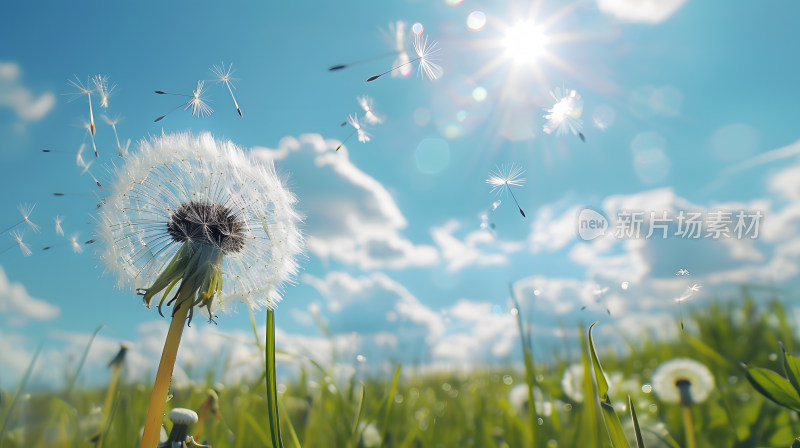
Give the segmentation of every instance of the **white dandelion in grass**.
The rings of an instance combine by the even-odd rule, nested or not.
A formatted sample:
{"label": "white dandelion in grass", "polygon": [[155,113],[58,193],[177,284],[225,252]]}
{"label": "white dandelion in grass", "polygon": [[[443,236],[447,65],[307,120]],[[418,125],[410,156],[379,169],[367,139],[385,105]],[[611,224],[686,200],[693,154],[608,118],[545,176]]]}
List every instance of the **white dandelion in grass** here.
{"label": "white dandelion in grass", "polygon": [[584,395],[583,391],[584,387],[584,366],[581,364],[572,364],[566,368],[563,374],[561,382],[562,392],[571,400],[577,403],[581,403],[584,399]]}
{"label": "white dandelion in grass", "polygon": [[272,311],[281,298],[282,285],[293,278],[298,268],[296,260],[304,246],[298,227],[301,218],[294,209],[295,199],[278,176],[272,163],[255,159],[231,142],[215,140],[208,132],[199,136],[183,133],[162,135],[143,142],[116,171],[117,178],[111,188],[111,193],[99,211],[97,233],[105,248],[102,256],[108,268],[117,272],[120,284],[129,286],[142,296],[148,308],[156,299],[160,313],[163,305],[172,306],[172,318],[148,408],[142,446],[155,446],[172,373],[184,324],[191,321],[195,305],[206,309],[211,320],[217,309],[223,309],[234,300],[242,302],[252,309],[267,307],[268,333]]}
{"label": "white dandelion in grass", "polygon": [[666,403],[677,404],[686,404],[699,403],[705,401],[713,391],[715,383],[713,375],[705,365],[693,359],[687,358],[677,358],[660,364],[653,373],[652,382],[653,390],[659,398]]}
{"label": "white dandelion in grass", "polygon": [[357,96],[357,100],[359,104],[364,111],[364,120],[369,124],[374,125],[382,123],[384,119],[374,111],[373,107],[374,105],[374,99],[366,95],[361,96]]}
{"label": "white dandelion in grass", "polygon": [[203,96],[205,92],[204,81],[197,81],[197,87],[193,91],[192,95],[166,92],[159,90],[155,91],[156,94],[181,96],[189,98],[188,100],[172,109],[163,115],[156,118],[154,122],[160,121],[168,115],[178,109],[183,108],[183,110],[187,110],[191,108],[192,112],[192,116],[201,117],[199,118],[209,116],[213,113],[213,109],[208,104]]}
{"label": "white dandelion in grass", "polygon": [[666,403],[680,404],[683,409],[683,421],[687,447],[696,447],[691,407],[696,403],[700,403],[706,400],[714,389],[715,385],[714,377],[707,367],[698,361],[687,358],[678,358],[663,363],[657,367],[653,374],[652,381],[652,388],[660,400]]}
{"label": "white dandelion in grass", "polygon": [[543,128],[544,132],[549,134],[554,133],[560,135],[571,133],[579,136],[581,140],[585,142],[585,138],[582,132],[583,127],[581,117],[583,110],[583,101],[576,90],[556,88],[550,92],[555,102],[551,108],[546,109],[547,113],[543,116],[547,121]]}
{"label": "white dandelion in grass", "polygon": [[517,206],[519,211],[524,218],[526,216],[519,204],[513,192],[511,187],[524,185],[525,179],[521,177],[524,172],[522,168],[514,164],[497,167],[495,170],[490,172],[485,182],[492,186],[491,192],[497,192],[498,194],[504,191],[509,193]]}
{"label": "white dandelion in grass", "polygon": [[302,245],[297,225],[299,218],[293,207],[295,200],[280,180],[272,164],[255,161],[230,141],[217,141],[210,135],[168,134],[142,143],[138,152],[131,155],[126,163],[117,169],[117,180],[111,187],[112,192],[100,209],[98,233],[105,244],[104,258],[108,267],[118,272],[121,284],[131,284],[149,306],[156,295],[163,291],[158,307],[163,306],[174,286],[181,286],[166,305],[198,305],[206,308],[211,317],[215,308],[232,299],[238,298],[254,308],[273,307],[280,299],[280,285],[297,272],[296,258]]}
{"label": "white dandelion in grass", "polygon": [[337,151],[343,146],[346,141],[350,139],[354,135],[358,134],[358,141],[364,143],[369,142],[371,138],[369,134],[367,133],[359,122],[357,115],[348,115],[347,119],[347,123],[354,129],[335,149]]}
{"label": "white dandelion in grass", "polygon": [[374,75],[367,79],[367,83],[373,81],[386,74],[410,65],[414,62],[419,61],[418,72],[421,76],[423,74],[433,81],[442,76],[443,71],[441,67],[435,62],[438,51],[436,40],[429,43],[428,37],[420,33],[415,35],[413,47],[417,55],[417,57],[377,75]]}
{"label": "white dandelion in grass", "polygon": [[229,65],[226,70],[224,62],[220,64],[212,66],[211,71],[215,78],[218,83],[224,83],[229,91],[237,111],[237,112],[241,118],[243,116],[240,108],[232,90],[232,81],[238,80],[231,77],[232,71],[232,64]]}

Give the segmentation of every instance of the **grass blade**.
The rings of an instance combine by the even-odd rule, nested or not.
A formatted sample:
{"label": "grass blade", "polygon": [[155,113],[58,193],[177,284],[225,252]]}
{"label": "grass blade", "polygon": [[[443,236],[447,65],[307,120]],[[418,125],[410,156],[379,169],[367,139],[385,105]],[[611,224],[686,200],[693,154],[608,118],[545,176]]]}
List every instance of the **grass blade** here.
{"label": "grass blade", "polygon": [[352,429],[352,433],[350,446],[354,448],[358,446],[358,442],[360,433],[359,428],[360,421],[362,417],[365,398],[366,388],[364,384],[362,384],[361,391],[361,398],[357,410],[356,416],[353,423]]}
{"label": "grass blade", "polygon": [[277,401],[276,368],[275,361],[275,334],[274,311],[268,308],[267,313],[266,356],[266,386],[267,392],[268,422],[270,430],[270,438],[273,448],[283,448],[280,432],[280,426]]}
{"label": "grass blade", "polygon": [[11,402],[7,410],[2,427],[0,427],[0,442],[2,440],[8,424],[11,418],[16,403],[21,393],[24,389],[30,377],[35,364],[41,351],[43,344],[40,344],[26,370]]}
{"label": "grass blade", "polygon": [[629,448],[628,440],[622,429],[621,423],[614,409],[608,394],[609,387],[600,363],[593,343],[592,332],[594,326],[598,322],[594,322],[589,328],[588,336],[590,352],[597,388],[597,392],[600,402],[603,418],[611,443],[614,448]]}
{"label": "grass blade", "polygon": [[384,446],[386,442],[386,436],[388,428],[390,414],[395,394],[396,396],[402,365],[403,364],[398,364],[394,376],[387,399],[385,414],[381,431],[381,446]]}
{"label": "grass blade", "polygon": [[90,349],[92,345],[95,338],[101,329],[102,329],[106,326],[102,325],[97,327],[90,338],[75,372],[69,381],[66,388],[65,397],[69,397],[74,387],[78,377],[84,365]]}
{"label": "grass blade", "polygon": [[628,399],[630,412],[636,439],[637,444],[637,448],[645,448],[645,446],[642,435],[637,416],[636,415],[635,408],[632,402],[630,395],[628,395]]}

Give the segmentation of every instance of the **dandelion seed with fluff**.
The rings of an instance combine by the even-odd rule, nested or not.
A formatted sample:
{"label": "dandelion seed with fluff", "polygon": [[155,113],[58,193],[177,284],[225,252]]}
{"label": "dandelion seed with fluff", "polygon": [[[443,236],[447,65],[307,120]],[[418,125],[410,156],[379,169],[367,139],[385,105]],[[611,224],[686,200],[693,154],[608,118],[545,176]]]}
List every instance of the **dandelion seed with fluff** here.
{"label": "dandelion seed with fluff", "polygon": [[556,88],[550,92],[555,102],[551,108],[546,109],[547,113],[543,116],[547,121],[543,127],[543,131],[548,134],[555,132],[557,136],[571,133],[579,136],[581,140],[585,142],[585,138],[582,132],[582,122],[581,117],[583,110],[583,101],[576,90]]}
{"label": "dandelion seed with fluff", "polygon": [[205,92],[204,81],[198,81],[197,86],[192,95],[165,92],[159,90],[155,91],[156,94],[181,96],[190,98],[190,99],[172,109],[163,115],[156,118],[154,122],[160,121],[168,115],[178,109],[183,108],[185,110],[192,109],[192,116],[201,117],[199,118],[209,116],[213,113],[213,109],[208,104],[203,96]]}
{"label": "dandelion seed with fluff", "polygon": [[238,114],[241,118],[243,116],[241,110],[235,97],[232,90],[232,81],[237,80],[231,77],[232,71],[232,64],[229,65],[227,69],[225,69],[225,64],[221,63],[220,65],[216,65],[212,66],[211,71],[215,76],[215,80],[219,83],[224,83],[228,89],[232,98]]}
{"label": "dandelion seed with fluff", "polygon": [[520,206],[511,188],[514,186],[523,186],[526,180],[520,176],[525,173],[522,168],[514,164],[509,165],[504,167],[498,167],[489,173],[489,176],[485,182],[492,186],[492,192],[498,192],[505,191],[509,193],[517,206],[520,213],[523,217],[527,217]]}
{"label": "dandelion seed with fluff", "polygon": [[358,136],[358,141],[364,143],[369,142],[371,138],[369,134],[364,130],[362,126],[359,122],[357,115],[348,115],[347,122],[353,127],[353,131],[334,149],[337,151],[342,147],[347,140],[357,133]]}
{"label": "dandelion seed with fluff", "polygon": [[74,95],[81,96],[86,95],[88,99],[89,111],[89,122],[84,125],[91,137],[96,157],[99,157],[94,140],[94,136],[96,131],[91,98],[92,89],[88,88],[92,81],[87,82],[85,87],[76,75],[74,80],[69,80],[68,83],[78,91],[71,94]]}
{"label": "dandelion seed with fluff", "polygon": [[54,218],[55,224],[55,230],[56,234],[60,236],[64,236],[64,232],[62,227],[63,217],[61,216],[57,216]]}
{"label": "dandelion seed with fluff", "polygon": [[138,151],[130,155],[116,171],[117,179],[111,187],[111,193],[99,211],[97,231],[105,246],[103,258],[108,268],[118,272],[119,284],[133,287],[148,307],[157,299],[160,313],[164,305],[172,307],[172,318],[148,409],[142,446],[148,448],[156,445],[170,380],[184,324],[191,321],[195,305],[205,309],[210,319],[234,299],[254,308],[268,307],[268,322],[281,295],[281,286],[296,274],[297,262],[303,243],[297,227],[300,218],[294,209],[295,197],[288,191],[271,163],[256,160],[230,141],[217,141],[209,134],[194,135],[183,133],[162,135],[141,143]]}
{"label": "dandelion seed with fluff", "polygon": [[0,231],[0,235],[5,233],[26,222],[35,232],[39,232],[40,226],[31,221],[30,217],[35,209],[36,204],[31,205],[29,204],[21,204],[17,207],[22,217],[20,220]]}
{"label": "dandelion seed with fluff", "polygon": [[364,116],[366,123],[373,125],[379,124],[383,122],[383,117],[379,115],[373,110],[374,101],[370,96],[364,95],[357,97],[358,103],[364,111],[365,115]]}
{"label": "dandelion seed with fluff", "polygon": [[409,65],[414,62],[419,61],[418,68],[418,74],[427,76],[431,81],[440,78],[443,72],[442,67],[435,62],[438,50],[436,41],[431,41],[430,46],[428,43],[428,37],[420,33],[415,35],[413,47],[417,55],[417,57],[382,73],[374,75],[367,79],[367,83],[373,81],[386,74],[402,68]]}
{"label": "dandelion seed with fluff", "polygon": [[118,155],[123,158],[127,152],[128,148],[130,144],[130,139],[128,139],[126,145],[123,147],[120,143],[116,126],[119,122],[121,118],[120,117],[116,117],[112,119],[106,115],[103,115],[103,118],[106,123],[112,127],[116,141],[118,149]]}
{"label": "dandelion seed with fluff", "polygon": [[15,230],[11,232],[11,237],[15,240],[15,244],[19,247],[22,254],[25,257],[32,255],[32,251],[28,245],[23,240],[24,235],[24,231],[19,231]]}

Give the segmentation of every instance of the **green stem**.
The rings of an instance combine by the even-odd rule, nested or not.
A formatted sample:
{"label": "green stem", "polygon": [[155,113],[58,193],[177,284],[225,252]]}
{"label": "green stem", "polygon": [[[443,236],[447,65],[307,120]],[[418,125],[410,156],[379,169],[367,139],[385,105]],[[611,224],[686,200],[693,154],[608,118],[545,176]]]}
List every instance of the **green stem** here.
{"label": "green stem", "polygon": [[687,405],[682,405],[683,411],[683,418],[686,436],[686,448],[696,448],[696,444],[695,435],[691,410],[691,406]]}
{"label": "green stem", "polygon": [[283,448],[280,432],[280,426],[278,410],[275,357],[275,336],[274,311],[268,308],[267,313],[266,346],[266,387],[267,391],[268,417],[270,429],[270,435],[273,448]]}

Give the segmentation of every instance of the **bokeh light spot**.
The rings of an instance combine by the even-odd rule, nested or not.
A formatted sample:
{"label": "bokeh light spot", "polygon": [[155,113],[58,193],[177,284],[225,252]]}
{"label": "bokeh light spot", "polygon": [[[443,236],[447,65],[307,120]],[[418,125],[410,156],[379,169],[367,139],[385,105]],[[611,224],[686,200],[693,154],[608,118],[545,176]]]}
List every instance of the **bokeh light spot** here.
{"label": "bokeh light spot", "polygon": [[431,118],[431,114],[429,110],[425,108],[421,107],[414,110],[413,117],[415,124],[422,127],[427,126],[430,122]]}
{"label": "bokeh light spot", "polygon": [[411,28],[412,30],[415,34],[419,34],[423,32],[424,28],[422,24],[418,22],[415,22],[412,26]]}
{"label": "bokeh light spot", "polygon": [[466,121],[467,116],[467,112],[463,110],[460,110],[456,115],[457,121],[460,122],[464,122],[465,119]]}
{"label": "bokeh light spot", "polygon": [[467,18],[466,23],[468,29],[474,31],[478,31],[482,29],[486,24],[487,20],[485,14],[481,11],[474,11],[469,14]]}
{"label": "bokeh light spot", "polygon": [[479,86],[473,89],[472,94],[472,98],[477,102],[481,102],[485,100],[487,98],[488,94],[487,90],[483,87]]}

